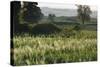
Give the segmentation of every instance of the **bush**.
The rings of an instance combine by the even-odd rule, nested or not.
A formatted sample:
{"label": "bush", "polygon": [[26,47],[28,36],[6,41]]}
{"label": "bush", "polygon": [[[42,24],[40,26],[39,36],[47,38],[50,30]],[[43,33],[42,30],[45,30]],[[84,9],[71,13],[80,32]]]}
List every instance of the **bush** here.
{"label": "bush", "polygon": [[44,23],[42,24],[38,24],[35,26],[34,26],[32,30],[33,34],[51,34],[57,32],[61,31],[60,30],[59,28],[52,24],[48,23]]}
{"label": "bush", "polygon": [[73,28],[73,30],[79,31],[80,30],[80,26],[79,25],[75,25]]}
{"label": "bush", "polygon": [[14,32],[13,30],[14,34],[25,33],[29,33],[30,31],[29,26],[26,24],[17,24],[19,25],[14,27]]}
{"label": "bush", "polygon": [[67,29],[69,28],[64,28],[60,33],[60,34],[62,37],[66,37],[69,38],[71,36],[75,35],[75,33],[73,29],[71,28]]}

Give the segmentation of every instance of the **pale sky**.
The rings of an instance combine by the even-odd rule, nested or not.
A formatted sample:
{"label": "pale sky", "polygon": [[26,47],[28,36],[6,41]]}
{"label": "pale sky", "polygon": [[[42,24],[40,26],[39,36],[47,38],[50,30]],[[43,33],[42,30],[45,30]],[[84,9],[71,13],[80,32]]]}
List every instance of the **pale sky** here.
{"label": "pale sky", "polygon": [[[39,1],[38,6],[40,7],[44,7],[55,8],[68,9],[66,8],[73,9],[77,9],[77,5],[76,7],[75,4],[71,4],[61,3],[40,3]],[[92,11],[93,9],[93,11],[98,9],[97,8],[97,7],[93,5],[89,5]]]}

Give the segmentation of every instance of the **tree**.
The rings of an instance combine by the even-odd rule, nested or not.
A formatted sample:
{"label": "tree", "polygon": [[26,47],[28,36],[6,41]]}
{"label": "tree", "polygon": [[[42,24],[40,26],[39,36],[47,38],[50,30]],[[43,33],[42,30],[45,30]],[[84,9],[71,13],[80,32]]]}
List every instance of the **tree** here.
{"label": "tree", "polygon": [[50,21],[50,22],[54,22],[54,18],[56,17],[55,14],[50,14],[49,13],[48,18]]}
{"label": "tree", "polygon": [[23,8],[24,11],[23,16],[24,21],[32,23],[36,23],[42,18],[43,14],[42,15],[41,10],[38,6],[37,8],[38,3],[36,2],[23,2],[24,5]]}
{"label": "tree", "polygon": [[77,10],[78,14],[78,18],[82,23],[83,24],[85,23],[83,22],[90,21],[90,17],[91,11],[90,7],[86,5],[77,5],[78,9]]}

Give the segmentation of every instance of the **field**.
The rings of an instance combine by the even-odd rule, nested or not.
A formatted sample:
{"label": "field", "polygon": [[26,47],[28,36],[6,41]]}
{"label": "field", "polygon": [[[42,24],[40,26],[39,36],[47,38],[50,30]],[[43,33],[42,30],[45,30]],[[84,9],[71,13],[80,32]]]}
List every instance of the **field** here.
{"label": "field", "polygon": [[[49,64],[68,63],[84,62],[93,61],[97,61],[97,10],[94,10],[96,11],[91,10],[91,6],[87,5],[79,5],[74,4],[70,7],[68,5],[68,9],[65,5],[66,4],[59,4],[59,6],[56,4],[57,5],[51,4],[51,7],[49,3],[44,5],[43,5],[37,2],[28,2],[12,1],[11,4],[11,41],[11,53],[10,51],[11,57],[11,65],[16,66],[30,65],[45,64]],[[74,10],[74,6],[78,8],[77,9],[75,8]],[[63,5],[63,7],[60,6]]]}
{"label": "field", "polygon": [[95,31],[82,30],[78,31],[74,31],[74,35],[70,35],[70,37],[66,37],[66,34],[65,37],[62,37],[59,33],[58,35],[56,34],[45,36],[46,35],[35,36],[27,34],[22,36],[23,35],[17,35],[13,37],[13,42],[14,48],[12,48],[12,52],[14,52],[13,58],[14,57],[12,60],[14,61],[14,65],[24,65],[41,64],[50,64],[59,63],[63,63],[70,62],[68,63],[75,62],[79,62],[92,61],[96,61],[97,59],[97,32]]}

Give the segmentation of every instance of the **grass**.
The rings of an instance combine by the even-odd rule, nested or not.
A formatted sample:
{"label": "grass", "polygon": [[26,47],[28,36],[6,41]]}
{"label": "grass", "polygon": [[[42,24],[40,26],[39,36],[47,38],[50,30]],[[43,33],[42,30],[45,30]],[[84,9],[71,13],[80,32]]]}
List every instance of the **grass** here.
{"label": "grass", "polygon": [[97,36],[96,31],[90,31],[82,30],[84,31],[76,32],[75,31],[75,35],[71,36],[67,38],[68,37],[62,37],[59,35],[60,36],[50,37],[51,36],[45,37],[45,35],[37,36],[33,37],[35,36],[25,35],[24,37],[20,36],[16,36],[13,38],[14,48],[12,48],[12,51],[14,51],[14,58],[12,58],[14,61],[14,65],[24,65],[41,64],[47,64],[60,63],[73,62],[77,62],[92,61],[96,61],[97,59]]}

